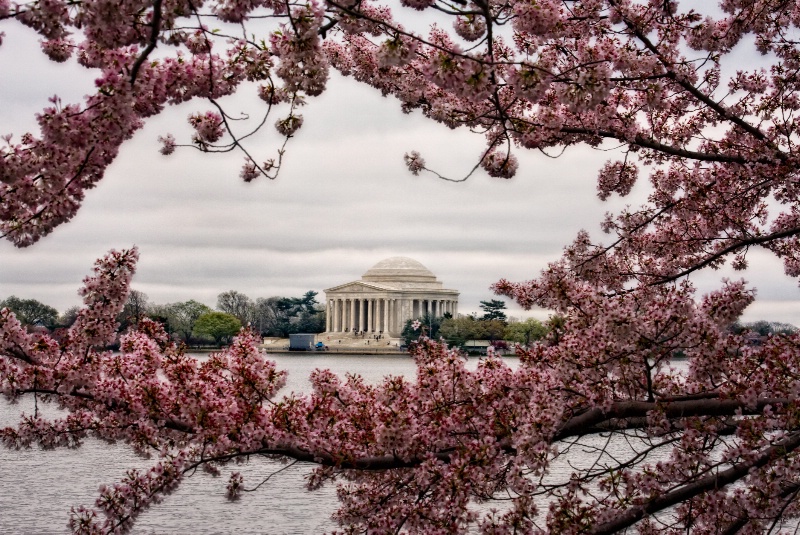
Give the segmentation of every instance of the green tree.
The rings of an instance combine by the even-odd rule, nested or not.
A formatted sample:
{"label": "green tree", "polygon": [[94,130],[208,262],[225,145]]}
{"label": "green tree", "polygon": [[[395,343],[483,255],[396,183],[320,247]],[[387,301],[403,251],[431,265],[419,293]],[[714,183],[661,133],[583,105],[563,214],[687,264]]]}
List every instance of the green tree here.
{"label": "green tree", "polygon": [[193,300],[182,302],[167,305],[167,313],[171,329],[181,337],[184,342],[188,344],[191,338],[197,320],[204,314],[212,312],[211,308],[204,304]]}
{"label": "green tree", "polygon": [[480,301],[480,308],[484,311],[484,315],[480,318],[483,320],[498,320],[505,323],[507,321],[507,317],[504,311],[506,307],[505,301],[493,299],[489,301]]}
{"label": "green tree", "polygon": [[0,302],[0,308],[9,308],[23,325],[40,325],[50,329],[57,325],[58,318],[58,311],[54,308],[44,304],[34,299],[21,299],[13,295]]}
{"label": "green tree", "polygon": [[299,307],[300,307],[306,312],[310,314],[314,314],[318,312],[316,308],[319,302],[315,299],[319,292],[312,291],[308,291],[300,298],[295,299]]}
{"label": "green tree", "polygon": [[317,333],[325,331],[325,312],[319,305],[316,299],[317,292],[308,291],[301,297],[280,297],[260,298],[255,302],[254,311],[254,324],[263,336],[276,336],[285,337],[293,333]]}
{"label": "green tree", "polygon": [[446,340],[450,346],[463,346],[467,340],[500,340],[504,339],[506,325],[504,321],[497,319],[488,320],[482,319],[477,319],[473,316],[446,319],[441,323],[440,336]]}
{"label": "green tree", "polygon": [[211,337],[217,345],[221,345],[239,332],[242,326],[240,320],[233,315],[223,312],[212,311],[201,315],[197,319],[194,325],[194,334],[201,337]]}
{"label": "green tree", "polygon": [[435,339],[439,337],[440,329],[443,317],[434,317],[427,314],[416,319],[420,323],[420,327],[415,330],[412,326],[414,320],[408,319],[401,333],[401,337],[406,345],[408,345],[422,335],[428,336],[430,338]]}
{"label": "green tree", "polygon": [[506,322],[500,319],[482,320],[478,321],[482,326],[484,334],[483,339],[487,339],[492,341],[499,340],[503,340],[506,328]]}
{"label": "green tree", "polygon": [[325,331],[325,314],[324,310],[313,310],[309,312],[305,310],[301,312],[294,327],[295,327],[294,332],[301,333],[320,333]]}
{"label": "green tree", "polygon": [[539,340],[543,338],[547,335],[548,331],[547,327],[540,321],[534,318],[530,318],[524,321],[509,323],[506,327],[504,335],[504,339],[528,346],[533,341]]}
{"label": "green tree", "polygon": [[450,346],[457,346],[462,347],[467,340],[483,339],[485,333],[485,329],[481,321],[477,320],[474,316],[466,316],[455,318],[447,318],[443,320],[439,332],[441,337],[445,339]]}
{"label": "green tree", "polygon": [[286,337],[293,332],[292,324],[295,317],[300,311],[300,306],[297,298],[286,297],[282,297],[275,302],[277,317],[276,328],[278,336]]}

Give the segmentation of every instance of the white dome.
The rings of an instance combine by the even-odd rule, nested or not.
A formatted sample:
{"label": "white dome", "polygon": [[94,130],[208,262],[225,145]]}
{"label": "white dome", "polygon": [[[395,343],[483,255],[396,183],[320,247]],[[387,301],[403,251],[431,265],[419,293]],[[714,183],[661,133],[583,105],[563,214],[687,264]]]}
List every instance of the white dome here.
{"label": "white dome", "polygon": [[435,282],[436,278],[434,274],[418,261],[407,257],[392,257],[380,261],[371,268],[362,276],[362,280],[377,282]]}

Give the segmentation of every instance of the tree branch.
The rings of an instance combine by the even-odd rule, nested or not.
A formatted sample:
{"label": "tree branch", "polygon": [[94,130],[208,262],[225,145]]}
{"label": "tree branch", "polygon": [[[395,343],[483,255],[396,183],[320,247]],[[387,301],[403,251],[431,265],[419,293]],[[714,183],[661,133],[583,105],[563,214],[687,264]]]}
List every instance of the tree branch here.
{"label": "tree branch", "polygon": [[156,48],[158,36],[160,32],[161,21],[162,15],[161,10],[162,0],[155,0],[153,4],[153,17],[151,23],[151,32],[148,44],[144,51],[141,53],[133,65],[131,70],[130,83],[132,87],[136,80],[139,71],[142,65],[152,51]]}
{"label": "tree branch", "polygon": [[[667,72],[667,76],[699,101],[715,112],[723,119],[732,123],[751,135],[756,139],[765,143],[775,152],[775,156],[783,162],[788,157],[773,144],[761,130],[750,124],[740,117],[734,114],[722,105],[703,93],[697,88],[677,74],[672,68],[672,64],[663,56],[656,45],[627,17],[623,16],[622,20],[626,26],[660,62]],[[610,4],[621,11],[616,1],[612,0]]]}
{"label": "tree branch", "polygon": [[650,286],[658,285],[674,281],[706,266],[712,263],[716,260],[736,250],[753,245],[760,245],[771,241],[789,237],[800,234],[800,227],[795,227],[767,235],[755,237],[737,242],[707,257],[702,261],[674,275],[661,278],[654,282],[650,283]]}
{"label": "tree branch", "polygon": [[659,495],[644,504],[633,506],[622,512],[612,521],[594,526],[589,532],[598,535],[615,533],[631,526],[647,515],[653,514],[712,490],[719,489],[735,482],[749,474],[752,469],[763,467],[776,458],[785,456],[800,447],[800,433],[796,433],[767,448],[753,460],[737,464],[726,470],[693,481],[673,490]]}
{"label": "tree branch", "polygon": [[562,440],[568,437],[584,434],[587,428],[597,427],[613,419],[621,419],[646,417],[648,412],[656,410],[663,411],[668,418],[678,418],[694,416],[733,416],[739,411],[743,414],[758,414],[768,405],[774,406],[779,404],[784,405],[789,404],[790,400],[786,398],[767,398],[758,400],[754,408],[748,408],[743,401],[732,399],[693,399],[682,401],[663,402],[627,401],[614,403],[607,412],[599,408],[591,409],[567,420],[555,434],[553,440]]}
{"label": "tree branch", "polygon": [[364,457],[349,459],[339,459],[327,453],[315,453],[293,446],[279,446],[274,448],[265,448],[241,455],[251,455],[256,454],[285,456],[302,462],[306,462],[343,469],[350,469],[364,471],[379,471],[404,468],[415,468],[431,458],[449,464],[454,448],[433,452],[422,458],[417,457],[405,460],[392,455]]}
{"label": "tree branch", "polygon": [[[633,140],[627,142],[634,145],[671,155],[698,161],[706,161],[711,162],[745,164],[754,163],[754,161],[738,155],[718,154],[704,152],[692,151],[661,143],[638,134]],[[621,135],[609,130],[593,130],[585,128],[571,127],[560,127],[558,131],[570,134],[592,135],[626,141]],[[756,162],[763,160],[764,163],[768,163],[767,158],[755,159]]]}

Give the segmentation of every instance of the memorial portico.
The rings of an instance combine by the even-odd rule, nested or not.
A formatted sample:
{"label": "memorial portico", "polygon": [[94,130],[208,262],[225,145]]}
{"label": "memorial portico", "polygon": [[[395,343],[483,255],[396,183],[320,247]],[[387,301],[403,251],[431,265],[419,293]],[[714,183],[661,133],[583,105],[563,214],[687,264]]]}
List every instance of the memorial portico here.
{"label": "memorial portico", "polygon": [[417,261],[406,257],[393,257],[381,261],[366,272],[361,279],[326,289],[326,332],[331,333],[352,333],[356,332],[381,333],[390,337],[399,336],[407,320],[421,317],[427,314],[436,317],[449,313],[456,316],[459,291],[442,288],[443,284],[430,271]]}

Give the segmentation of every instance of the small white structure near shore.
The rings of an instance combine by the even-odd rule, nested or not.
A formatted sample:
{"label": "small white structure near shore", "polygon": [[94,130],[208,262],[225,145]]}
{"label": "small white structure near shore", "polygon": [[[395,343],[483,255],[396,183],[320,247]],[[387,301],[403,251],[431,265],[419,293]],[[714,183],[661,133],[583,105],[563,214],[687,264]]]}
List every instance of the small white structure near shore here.
{"label": "small white structure near shore", "polygon": [[369,334],[378,333],[388,337],[399,336],[407,320],[417,318],[428,314],[439,317],[447,313],[457,316],[459,291],[445,288],[436,276],[418,261],[405,257],[393,257],[378,262],[358,280],[339,285],[326,290],[326,333],[339,335],[361,332]]}

